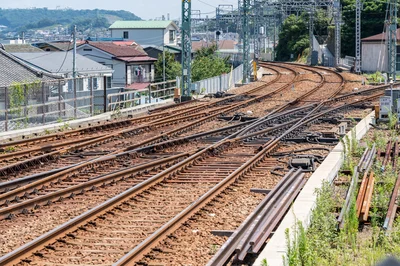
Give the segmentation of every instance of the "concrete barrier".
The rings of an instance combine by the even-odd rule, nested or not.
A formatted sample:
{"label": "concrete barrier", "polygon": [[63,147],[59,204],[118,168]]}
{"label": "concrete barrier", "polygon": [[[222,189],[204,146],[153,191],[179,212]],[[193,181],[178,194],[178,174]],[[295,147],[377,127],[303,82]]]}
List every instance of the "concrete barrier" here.
{"label": "concrete barrier", "polygon": [[[270,240],[253,265],[258,266],[262,265],[262,260],[266,259],[269,266],[284,266],[283,258],[286,254],[287,244],[285,236],[286,229],[289,228],[291,232],[290,237],[293,237],[293,229],[297,221],[301,221],[306,228],[309,227],[311,215],[316,203],[316,189],[321,188],[324,181],[333,182],[339,171],[343,162],[343,154],[344,148],[342,143],[338,143],[323,162],[311,176],[286,215]],[[374,118],[374,112],[372,112],[356,125],[355,129],[356,133],[356,138],[359,140],[367,133]],[[351,139],[352,137],[352,133],[348,132],[347,136]]]}

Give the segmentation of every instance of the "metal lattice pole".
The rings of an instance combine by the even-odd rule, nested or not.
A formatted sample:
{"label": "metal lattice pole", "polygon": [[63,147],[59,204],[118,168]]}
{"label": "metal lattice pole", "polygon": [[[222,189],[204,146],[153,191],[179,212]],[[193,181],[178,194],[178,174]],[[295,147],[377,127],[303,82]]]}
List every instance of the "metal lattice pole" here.
{"label": "metal lattice pole", "polygon": [[262,6],[259,1],[254,1],[253,9],[254,11],[254,58],[257,62],[260,56],[261,48],[260,28],[261,28],[263,22],[262,17],[263,19],[263,10]]}
{"label": "metal lattice pole", "polygon": [[341,47],[341,8],[340,1],[336,0],[333,7],[334,8],[334,12],[335,32],[335,60],[336,66],[340,65]]}
{"label": "metal lattice pole", "polygon": [[397,0],[390,0],[389,17],[389,38],[388,42],[389,50],[389,56],[388,60],[389,66],[388,71],[389,77],[392,77],[392,81],[396,81],[396,67],[397,45],[397,38],[396,34],[397,28]]}
{"label": "metal lattice pole", "polygon": [[182,0],[182,19],[181,34],[182,56],[182,71],[181,92],[181,100],[184,101],[190,98],[191,84],[191,0]]}
{"label": "metal lattice pole", "polygon": [[248,83],[249,79],[249,74],[251,69],[249,60],[250,58],[250,37],[249,22],[250,4],[250,0],[238,0],[239,13],[240,15],[242,27],[241,28],[242,45],[243,63],[243,83]]}
{"label": "metal lattice pole", "polygon": [[361,0],[356,0],[356,20],[355,27],[356,43],[355,48],[356,46],[355,56],[356,54],[355,65],[355,72],[357,73],[361,73],[361,13],[362,5]]}
{"label": "metal lattice pole", "polygon": [[314,6],[311,6],[311,8],[309,12],[309,35],[310,47],[309,45],[310,51],[310,65],[314,64],[313,63],[312,56],[313,56],[314,46],[314,11]]}

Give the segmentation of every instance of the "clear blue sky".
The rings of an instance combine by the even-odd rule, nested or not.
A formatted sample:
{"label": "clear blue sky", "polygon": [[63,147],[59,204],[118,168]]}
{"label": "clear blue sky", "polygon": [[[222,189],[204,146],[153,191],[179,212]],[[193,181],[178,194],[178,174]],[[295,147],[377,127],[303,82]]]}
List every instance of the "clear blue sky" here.
{"label": "clear blue sky", "polygon": [[[84,1],[80,0],[71,0],[67,1],[57,0],[2,0],[1,8],[17,8],[46,7],[50,9],[60,8],[64,8],[68,7],[74,9],[100,9],[123,10],[129,11],[144,19],[150,19],[160,17],[164,15],[170,14],[171,19],[175,19],[181,17],[181,0],[133,0],[129,1],[125,0],[99,0],[95,1],[91,0]],[[192,0],[192,10],[201,10],[205,17],[207,12],[210,17],[215,16],[215,7],[221,4],[232,4],[236,8],[237,4],[237,0]]]}

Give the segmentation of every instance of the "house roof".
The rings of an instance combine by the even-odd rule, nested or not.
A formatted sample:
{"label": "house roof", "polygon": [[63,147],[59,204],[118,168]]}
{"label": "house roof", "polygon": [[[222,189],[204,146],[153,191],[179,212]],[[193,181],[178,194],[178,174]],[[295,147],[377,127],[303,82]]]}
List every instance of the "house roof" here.
{"label": "house roof", "polygon": [[[387,37],[387,33],[384,32],[384,33],[377,34],[369,37],[364,38],[360,41],[365,42],[371,42],[382,41],[386,41]],[[400,28],[396,31],[397,40],[399,43],[400,39]]]}
{"label": "house roof", "polygon": [[[29,53],[12,53],[17,57],[33,66],[34,67],[41,70],[56,74],[72,74],[73,68],[73,54],[72,50],[67,52],[51,52]],[[92,60],[78,54],[76,56],[76,71],[81,74],[113,73],[112,69],[106,66],[100,64]]]}
{"label": "house roof", "polygon": [[[146,52],[152,50],[157,50],[162,52],[163,50],[163,49],[162,45],[158,46],[159,45],[142,45],[142,46]],[[170,46],[164,45],[165,51],[175,54],[177,54],[181,53],[181,49],[179,47],[175,48]]]}
{"label": "house roof", "polygon": [[9,45],[4,45],[5,50],[10,53],[21,52],[42,52],[42,50],[29,44],[7,44]]}
{"label": "house roof", "polygon": [[140,45],[139,45],[135,43],[132,45],[118,45],[117,43],[111,42],[91,42],[87,41],[86,44],[87,44],[101,50],[106,52],[116,57],[126,57],[143,56],[147,56],[147,54]]}
{"label": "house roof", "polygon": [[[59,41],[55,42],[47,42],[39,43],[35,43],[32,45],[41,49],[45,48],[47,46],[51,46],[56,49],[60,51],[65,51],[73,49],[73,44],[70,42],[62,41]],[[83,44],[83,42],[79,41],[77,41],[77,47]]]}
{"label": "house roof", "polygon": [[[219,50],[231,50],[235,49],[235,44],[236,46],[237,42],[233,40],[220,40],[218,44]],[[192,50],[195,51],[196,51],[202,48],[203,47],[207,47],[211,45],[213,45],[216,43],[207,43],[206,41],[200,40],[202,41],[196,41],[192,42]]]}
{"label": "house roof", "polygon": [[0,48],[0,87],[4,87],[9,86],[16,82],[26,83],[33,82],[38,80],[45,81],[60,79],[60,77],[39,71],[31,67],[11,54]]}
{"label": "house roof", "polygon": [[174,27],[178,28],[174,22],[172,21],[116,21],[108,28],[111,29],[163,29],[167,28],[172,23]]}
{"label": "house roof", "polygon": [[144,83],[133,83],[129,85],[126,86],[126,89],[133,90],[139,90],[144,91],[144,89],[148,87],[151,84],[147,82]]}
{"label": "house roof", "polygon": [[157,59],[147,56],[136,56],[134,57],[116,57],[115,59],[127,62],[144,62],[153,61],[157,61]]}

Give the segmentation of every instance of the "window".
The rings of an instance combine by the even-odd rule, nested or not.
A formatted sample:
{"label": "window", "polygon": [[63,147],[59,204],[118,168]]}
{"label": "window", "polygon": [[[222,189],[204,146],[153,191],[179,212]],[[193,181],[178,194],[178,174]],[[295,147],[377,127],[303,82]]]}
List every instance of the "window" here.
{"label": "window", "polygon": [[128,31],[124,31],[123,34],[123,38],[125,39],[129,39],[129,32]]}
{"label": "window", "polygon": [[90,48],[84,48],[83,51],[92,51],[92,49]]}
{"label": "window", "polygon": [[112,77],[107,77],[106,80],[106,88],[112,88]]}
{"label": "window", "polygon": [[175,30],[169,30],[169,42],[171,43],[175,41]]}

